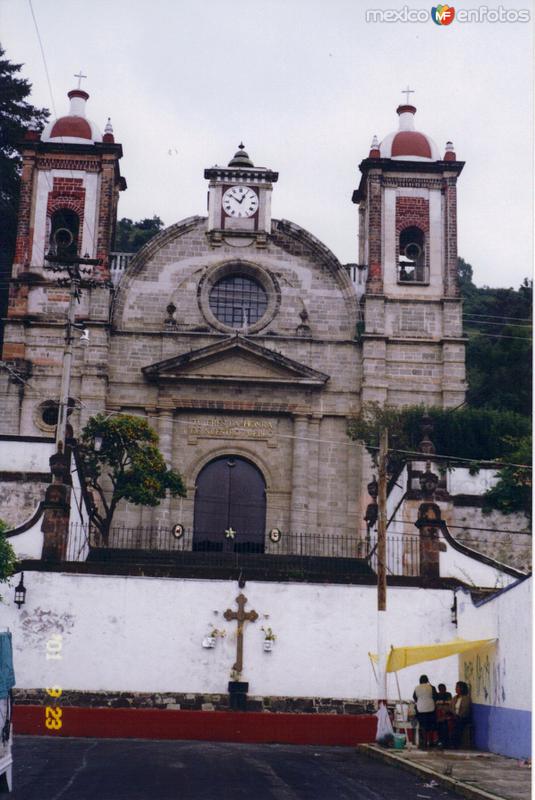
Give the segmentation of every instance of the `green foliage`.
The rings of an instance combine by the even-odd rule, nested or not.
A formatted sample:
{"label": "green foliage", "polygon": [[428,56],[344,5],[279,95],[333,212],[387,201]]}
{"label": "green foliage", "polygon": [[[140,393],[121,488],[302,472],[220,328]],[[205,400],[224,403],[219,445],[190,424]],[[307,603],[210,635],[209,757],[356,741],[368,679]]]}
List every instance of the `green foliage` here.
{"label": "green foliage", "polygon": [[23,64],[12,64],[5,56],[5,52],[0,46],[0,317],[5,316],[7,304],[7,291],[4,287],[11,273],[11,264],[14,251],[16,237],[20,173],[22,162],[18,149],[29,123],[33,121],[37,129],[41,130],[49,115],[48,110],[36,108],[27,101],[31,91],[31,83],[17,75]]}
{"label": "green foliage", "polygon": [[[520,466],[505,466],[500,469],[498,483],[486,493],[484,511],[489,512],[494,509],[499,510],[506,514],[514,513],[520,511],[526,514],[531,524],[532,504],[532,473],[530,469]],[[525,465],[532,465],[532,440],[530,434],[519,438],[507,437],[507,443],[510,449],[507,455],[507,461],[512,464]]]}
{"label": "green foliage", "polygon": [[[148,506],[157,506],[168,490],[174,496],[185,496],[186,491],[180,474],[168,469],[158,446],[158,436],[143,418],[124,414],[108,418],[100,414],[89,420],[81,434],[79,449],[83,472],[88,485],[95,491],[99,499],[92,512],[92,522],[99,528],[105,539],[108,537],[111,523],[118,503],[123,499],[134,504]],[[95,436],[103,437],[100,451],[95,450]],[[107,490],[107,481],[112,489]]]}
{"label": "green foliage", "polygon": [[123,252],[136,253],[152,238],[163,229],[165,223],[156,215],[151,218],[146,218],[135,223],[131,219],[123,218],[117,222],[115,238],[114,250],[118,252]]}
{"label": "green foliage", "polygon": [[9,528],[8,524],[3,520],[0,519],[0,582],[6,582],[10,576],[14,574],[17,560],[16,555],[11,545],[4,534]]}
{"label": "green foliage", "polygon": [[[444,466],[455,465],[457,459],[470,459],[469,463],[460,462],[472,472],[477,472],[483,462],[505,462],[531,466],[531,423],[529,419],[513,411],[504,411],[488,408],[471,408],[467,407],[451,410],[413,406],[402,409],[371,403],[364,406],[359,413],[349,421],[348,432],[351,438],[363,441],[376,463],[381,428],[387,427],[389,431],[389,445],[393,452],[390,459],[392,472],[410,457],[409,453],[396,451],[418,452],[422,436],[421,423],[425,413],[431,418],[433,430],[430,436],[437,454],[450,457],[450,461],[443,462]],[[498,485],[484,496],[488,510],[494,508],[509,514],[519,510],[531,516],[531,470],[506,466],[499,468]]]}
{"label": "green foliage", "polygon": [[532,283],[526,279],[518,290],[503,288],[476,287],[472,281],[472,267],[459,258],[459,279],[463,301],[464,330],[468,337],[466,360],[469,389],[467,399],[471,406],[510,410],[527,415],[531,414],[532,368],[532,328],[531,324],[532,310]]}
{"label": "green foliage", "polygon": [[[419,451],[419,444],[422,438],[421,424],[424,413],[429,415],[433,425],[433,431],[430,437],[438,454],[451,457],[452,463],[456,458],[469,459],[475,462],[498,460],[511,449],[507,442],[512,437],[529,436],[530,424],[528,419],[514,412],[483,408],[479,409],[464,407],[454,410],[434,408],[427,409],[423,406],[413,406],[402,409],[371,403],[364,406],[358,415],[350,419],[349,434],[353,439],[360,439],[372,448],[378,448],[381,427],[388,427],[390,432],[390,446],[397,450]],[[377,451],[370,448],[372,455]]]}

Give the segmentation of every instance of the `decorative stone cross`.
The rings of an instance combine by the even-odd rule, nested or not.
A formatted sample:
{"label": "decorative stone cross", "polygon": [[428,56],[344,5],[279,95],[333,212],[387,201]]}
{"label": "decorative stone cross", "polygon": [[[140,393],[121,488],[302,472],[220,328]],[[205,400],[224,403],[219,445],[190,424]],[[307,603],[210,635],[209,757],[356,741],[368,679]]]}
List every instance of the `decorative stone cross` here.
{"label": "decorative stone cross", "polygon": [[247,621],[253,622],[257,620],[258,616],[257,612],[253,610],[248,612],[243,611],[248,600],[242,593],[235,599],[239,607],[237,613],[228,608],[224,614],[224,618],[228,621],[236,620],[238,624],[237,631],[237,655],[235,663],[232,668],[239,674],[243,671],[243,637],[244,623]]}
{"label": "decorative stone cross", "polygon": [[87,75],[82,74],[80,69],[79,73],[74,75],[74,77],[78,78],[78,87],[76,88],[80,89],[81,87],[81,80],[88,77],[87,76]]}
{"label": "decorative stone cross", "polygon": [[402,90],[402,93],[406,94],[406,104],[410,104],[410,93],[414,93],[415,90],[411,90],[408,85],[407,88],[404,90]]}

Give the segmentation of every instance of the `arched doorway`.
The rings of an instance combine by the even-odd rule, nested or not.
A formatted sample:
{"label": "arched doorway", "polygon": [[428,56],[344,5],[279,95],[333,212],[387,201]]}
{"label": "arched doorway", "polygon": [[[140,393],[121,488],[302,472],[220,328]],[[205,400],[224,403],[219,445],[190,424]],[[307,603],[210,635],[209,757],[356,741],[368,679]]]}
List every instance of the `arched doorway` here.
{"label": "arched doorway", "polygon": [[263,476],[259,469],[249,461],[236,455],[225,455],[217,458],[207,464],[198,475],[195,492],[193,550],[247,552],[263,552],[266,514],[266,488]]}

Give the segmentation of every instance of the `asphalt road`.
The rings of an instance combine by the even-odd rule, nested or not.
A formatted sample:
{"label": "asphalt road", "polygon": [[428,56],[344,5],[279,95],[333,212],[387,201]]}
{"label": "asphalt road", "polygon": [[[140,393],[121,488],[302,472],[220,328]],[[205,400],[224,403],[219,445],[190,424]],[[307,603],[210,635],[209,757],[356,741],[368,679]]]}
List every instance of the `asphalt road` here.
{"label": "asphalt road", "polygon": [[140,740],[58,738],[17,736],[14,747],[14,790],[10,800],[439,800],[460,797],[440,787],[431,787],[423,780],[411,774],[369,759],[352,748]]}

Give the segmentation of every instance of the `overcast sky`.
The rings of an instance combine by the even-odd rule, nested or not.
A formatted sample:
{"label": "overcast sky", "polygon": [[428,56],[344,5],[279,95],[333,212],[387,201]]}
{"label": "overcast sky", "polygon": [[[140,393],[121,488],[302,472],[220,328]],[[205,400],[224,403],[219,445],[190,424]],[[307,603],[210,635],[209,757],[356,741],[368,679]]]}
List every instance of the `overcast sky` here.
{"label": "overcast sky", "polygon": [[[187,216],[206,213],[206,185],[204,167],[228,163],[241,139],[254,163],[280,172],[273,194],[273,217],[294,220],[324,242],[343,263],[357,261],[356,210],[350,196],[359,179],[358,164],[368,153],[373,134],[382,139],[397,126],[396,106],[405,98],[400,91],[408,84],[415,90],[416,128],[432,136],[442,153],[447,139],[453,140],[458,159],[467,162],[458,184],[459,253],[474,266],[476,284],[515,287],[532,272],[533,166],[533,65],[532,23],[453,23],[446,27],[432,23],[368,23],[365,18],[367,8],[402,9],[405,3],[394,0],[157,0],[32,0],[52,86],[51,98],[29,0],[0,0],[0,40],[10,60],[24,63],[23,73],[33,85],[32,103],[67,112],[67,91],[77,85],[73,75],[81,69],[88,77],[82,85],[89,92],[88,115],[102,128],[111,115],[116,140],[124,146],[121,168],[129,187],[121,196],[119,215],[137,219],[158,214],[167,226]],[[502,0],[505,9],[533,9],[531,0]],[[408,8],[430,10],[432,3],[411,0]],[[478,2],[455,2],[455,8],[479,8]]]}

